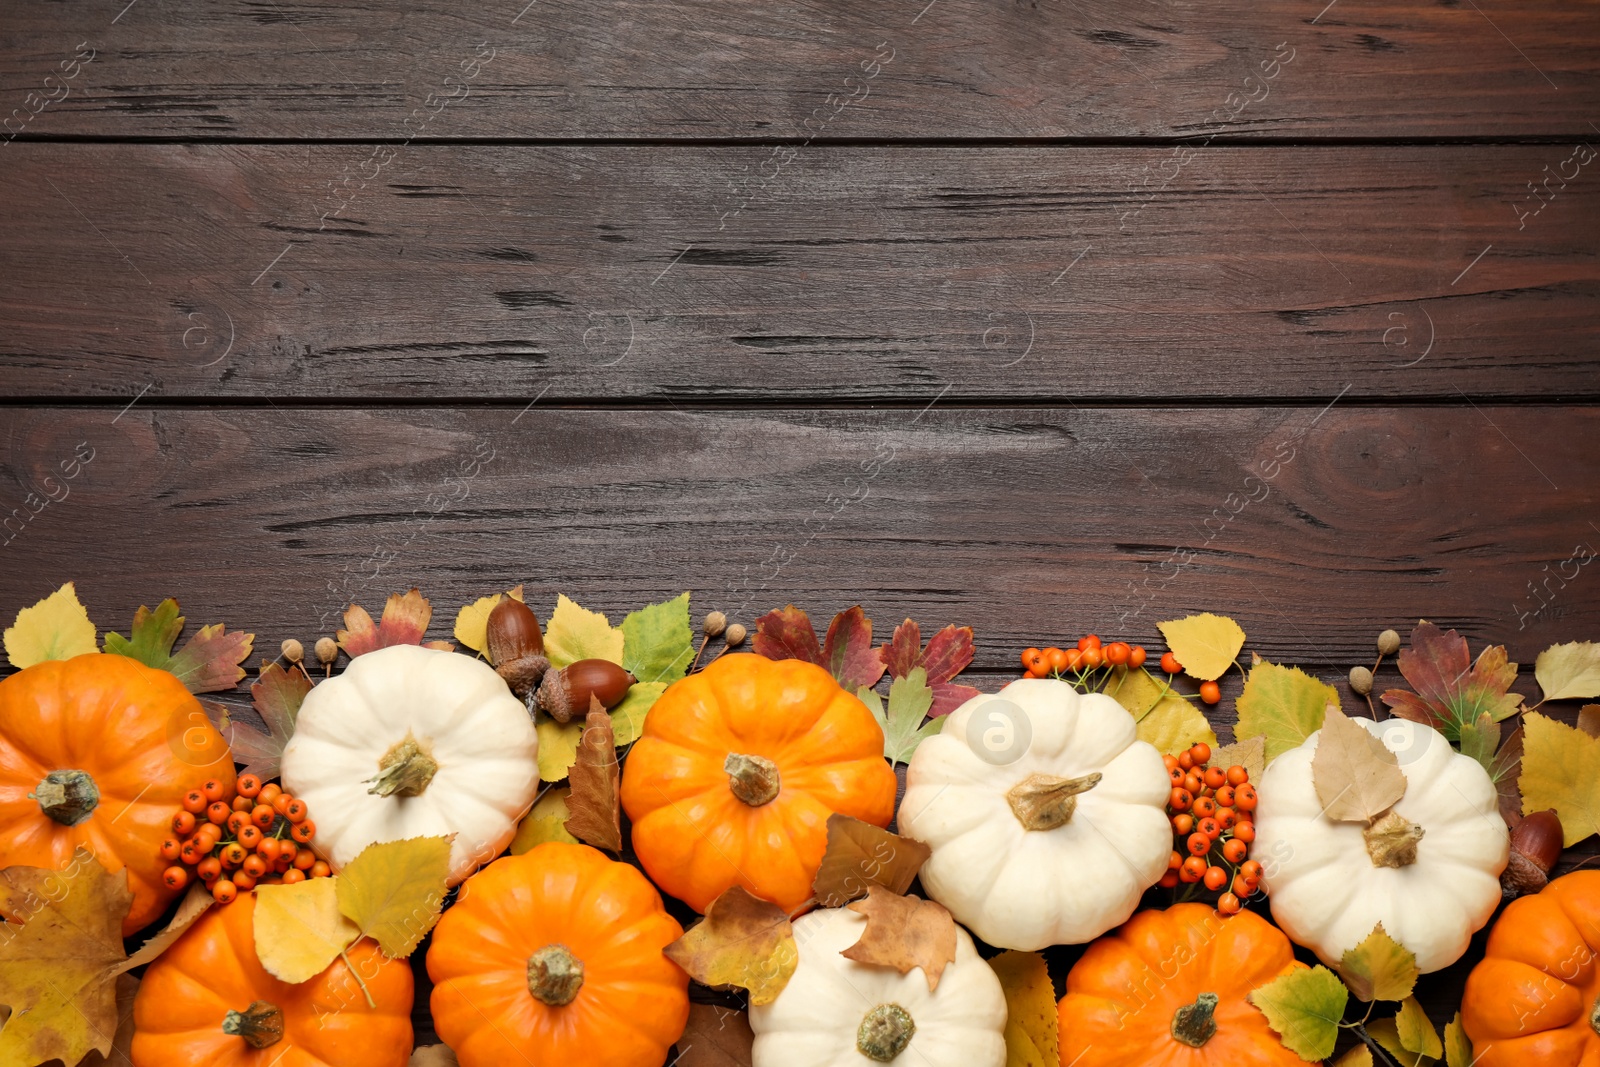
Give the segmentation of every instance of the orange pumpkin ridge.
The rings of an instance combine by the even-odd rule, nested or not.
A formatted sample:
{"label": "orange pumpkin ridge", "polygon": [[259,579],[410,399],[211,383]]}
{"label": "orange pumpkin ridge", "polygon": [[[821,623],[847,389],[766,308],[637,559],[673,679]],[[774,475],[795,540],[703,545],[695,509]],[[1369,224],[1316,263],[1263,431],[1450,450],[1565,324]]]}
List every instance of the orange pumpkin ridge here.
{"label": "orange pumpkin ridge", "polygon": [[235,771],[227,746],[197,701],[174,676],[120,655],[91,653],[68,660],[43,662],[0,681],[0,854],[4,864],[64,869],[80,849],[96,858],[110,872],[126,870],[134,900],[122,932],[129,936],[156,920],[178,894],[163,884],[162,873],[169,863],[158,854],[184,793],[213,777],[232,787]]}
{"label": "orange pumpkin ridge", "polygon": [[622,803],[633,823],[632,842],[641,864],[662,890],[701,911],[733,884],[792,911],[806,904],[826,845],[826,820],[836,811],[884,828],[892,818],[897,782],[883,755],[883,732],[864,704],[820,667],[797,660],[774,661],[749,653],[725,654],[702,671],[672,684],[653,706],[622,770]]}

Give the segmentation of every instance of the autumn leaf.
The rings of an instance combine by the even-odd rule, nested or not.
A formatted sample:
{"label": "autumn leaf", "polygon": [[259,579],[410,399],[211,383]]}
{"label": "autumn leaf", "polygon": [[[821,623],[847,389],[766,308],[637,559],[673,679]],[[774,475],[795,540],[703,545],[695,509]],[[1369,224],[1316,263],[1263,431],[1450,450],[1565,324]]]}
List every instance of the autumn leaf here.
{"label": "autumn leaf", "polygon": [[[1227,768],[1237,765],[1243,767],[1247,771],[1249,780],[1253,783],[1259,781],[1265,768],[1265,737],[1258,735],[1213,750],[1211,765]],[[1236,726],[1235,735],[1240,732]]]}
{"label": "autumn leaf", "polygon": [[1538,713],[1524,715],[1524,748],[1519,779],[1523,814],[1550,809],[1555,809],[1563,829],[1564,847],[1568,848],[1600,831],[1600,739]]}
{"label": "autumn leaf", "polygon": [[752,1063],[754,1036],[746,1012],[718,1005],[690,1002],[687,1027],[677,1043],[679,1056],[671,1062],[672,1067],[748,1067]]}
{"label": "autumn leaf", "polygon": [[121,927],[133,901],[125,871],[109,874],[87,850],[80,847],[68,869],[57,871],[15,865],[0,871],[0,912],[20,922],[0,925],[0,1004],[9,1009],[9,1018],[0,1031],[0,1067],[31,1067],[56,1059],[76,1065],[92,1050],[109,1056],[117,1027],[116,976],[124,958]]}
{"label": "autumn leaf", "polygon": [[535,802],[528,814],[523,818],[509,847],[510,855],[520,855],[543,843],[551,841],[578,844],[579,840],[567,831],[565,824],[570,815],[567,800],[570,790],[564,787],[547,787]]}
{"label": "autumn leaf", "polygon": [[1217,747],[1217,738],[1205,716],[1177,692],[1170,692],[1137,722],[1137,738],[1151,744],[1161,753],[1180,753],[1197,742],[1203,742],[1212,747]]}
{"label": "autumn leaf", "polygon": [[1437,1061],[1422,1054],[1406,1049],[1400,1038],[1396,1017],[1391,1017],[1369,1021],[1365,1027],[1368,1036],[1388,1052],[1395,1062],[1404,1067],[1431,1067]]}
{"label": "autumn leaf", "polygon": [[1158,681],[1144,668],[1117,667],[1113,669],[1102,692],[1112,697],[1138,721],[1150,712],[1171,690],[1170,685]]}
{"label": "autumn leaf", "polygon": [[585,843],[614,852],[621,850],[620,804],[619,791],[620,769],[610,717],[599,699],[592,697],[575,763],[569,773],[571,789],[566,803],[572,814],[565,824],[567,831]]}
{"label": "autumn leaf", "polygon": [[413,1051],[407,1067],[459,1067],[459,1062],[455,1054],[448,1046],[441,1044],[419,1046]]}
{"label": "autumn leaf", "polygon": [[791,604],[781,609],[773,609],[755,622],[756,631],[752,639],[752,651],[773,660],[798,659],[821,666],[824,665],[822,651],[817,639],[813,625],[805,612]]}
{"label": "autumn leaf", "polygon": [[1333,1067],[1373,1067],[1374,1062],[1371,1051],[1364,1044],[1358,1044],[1348,1050],[1334,1063]]}
{"label": "autumn leaf", "polygon": [[1044,959],[1039,953],[1009,950],[988,961],[1001,983],[1008,1010],[1005,1038],[1007,1052],[1006,1067],[1059,1067],[1059,1016],[1052,983]]}
{"label": "autumn leaf", "polygon": [[1406,778],[1399,768],[1397,758],[1379,738],[1343,714],[1338,708],[1328,707],[1312,761],[1313,782],[1325,816],[1334,821],[1370,823],[1405,795]]}
{"label": "autumn leaf", "polygon": [[233,689],[246,676],[242,664],[252,651],[254,634],[236,632],[229,635],[223,623],[202,627],[174,654],[172,648],[185,623],[176,600],[168,597],[153,611],[144,605],[137,609],[129,638],[110,631],[104,637],[105,652],[132,658],[152,668],[172,672],[193,694]]}
{"label": "autumn leaf", "polygon": [[1208,612],[1158,624],[1169,648],[1183,666],[1186,675],[1201,681],[1218,679],[1233,665],[1246,639],[1245,633],[1233,619]]}
{"label": "autumn leaf", "polygon": [[904,893],[932,852],[928,846],[916,840],[900,836],[847,815],[834,813],[827,819],[827,845],[813,884],[813,894],[822,907],[839,907],[866,894],[871,886],[878,885],[898,894]]}
{"label": "autumn leaf", "polygon": [[626,616],[621,626],[624,637],[622,665],[640,681],[665,685],[684,677],[695,651],[690,616],[690,594],[686,591],[676,598],[635,611]]}
{"label": "autumn leaf", "polygon": [[453,649],[453,644],[445,641],[423,641],[431,616],[431,604],[414,588],[405,594],[391,594],[387,599],[380,622],[375,625],[369,613],[359,605],[351,604],[344,613],[345,628],[336,632],[339,646],[352,658],[384,647],[406,644],[449,650]]}
{"label": "autumn leaf", "polygon": [[1236,736],[1264,736],[1266,762],[1299,745],[1322,726],[1325,710],[1329,706],[1339,707],[1339,691],[1297,668],[1280,666],[1264,660],[1252,667],[1243,690],[1237,701],[1238,722],[1235,728]]}
{"label": "autumn leaf", "polygon": [[1489,713],[1485,712],[1480,714],[1475,722],[1463,724],[1460,731],[1459,746],[1461,753],[1479,762],[1484,769],[1492,774],[1494,769],[1496,751],[1500,742],[1501,726],[1491,718]]}
{"label": "autumn leaf", "polygon": [[936,719],[948,714],[980,693],[975,687],[953,683],[953,679],[971,663],[974,656],[973,630],[948,624],[931,637],[926,648],[921,648],[920,627],[913,621],[907,618],[894,632],[891,641],[877,651],[892,679],[907,677],[919,666],[927,672],[927,683],[933,691],[933,702],[928,714]]}
{"label": "autumn leaf", "polygon": [[1279,1034],[1283,1045],[1307,1061],[1323,1060],[1333,1053],[1349,992],[1331,970],[1319,965],[1310,968],[1298,969],[1250,992],[1248,998],[1266,1017],[1269,1025]]}
{"label": "autumn leaf", "polygon": [[1402,717],[1437,728],[1448,740],[1459,741],[1462,726],[1476,721],[1485,712],[1497,723],[1517,713],[1522,697],[1508,691],[1516,676],[1518,665],[1508,662],[1504,646],[1486,647],[1474,665],[1470,662],[1467,642],[1454,630],[1443,632],[1425,619],[1412,631],[1410,647],[1401,650],[1397,658],[1400,671],[1416,692],[1395,689],[1384,692],[1380,699]]}
{"label": "autumn leaf", "polygon": [[844,957],[860,963],[892,967],[903,975],[918,966],[923,970],[930,993],[936,989],[945,967],[954,961],[957,941],[955,923],[949,912],[939,903],[910,896],[902,896],[880,886],[871,886],[866,897],[847,906],[868,918],[859,942],[841,952]]}
{"label": "autumn leaf", "polygon": [[[110,1064],[131,1065],[131,1045],[135,1033],[134,1006],[141,979],[124,972],[115,978],[115,998],[118,1021],[113,1037],[111,1052],[106,1056],[92,1049],[81,1062],[78,1067],[105,1067]],[[0,1012],[0,1026],[3,1026],[4,1015]]]}
{"label": "autumn leaf", "polygon": [[474,603],[460,608],[453,625],[453,634],[459,644],[481,654],[486,654],[488,617],[495,607],[505,597],[523,601],[523,585],[518,585],[503,595],[498,593],[477,599]]}
{"label": "autumn leaf", "polygon": [[1509,827],[1514,829],[1522,817],[1522,801],[1519,783],[1525,736],[1521,723],[1505,739],[1495,754],[1493,766],[1489,773],[1496,786],[1500,813]]}
{"label": "autumn leaf", "polygon": [[626,638],[621,630],[611,626],[605,615],[584,609],[564,595],[558,595],[557,605],[545,629],[545,654],[554,668],[563,668],[579,660],[590,658],[604,659],[622,665]]}
{"label": "autumn leaf", "polygon": [[1402,1001],[1401,1008],[1395,1019],[1397,1034],[1401,1045],[1407,1051],[1436,1059],[1443,1056],[1443,1047],[1439,1036],[1421,1005],[1414,997],[1408,996]]}
{"label": "autumn leaf", "polygon": [[1461,1014],[1458,1010],[1451,1022],[1446,1024],[1443,1040],[1444,1057],[1448,1067],[1472,1067],[1474,1060],[1473,1048],[1470,1040],[1465,1033]]}
{"label": "autumn leaf", "polygon": [[1592,737],[1600,737],[1600,705],[1590,704],[1581,708],[1577,719],[1577,728]]}
{"label": "autumn leaf", "polygon": [[146,940],[144,944],[114,970],[121,973],[153,962],[184,934],[196,922],[208,911],[215,902],[210,890],[196,881],[184,897],[170,922],[160,931]]}
{"label": "autumn leaf", "polygon": [[575,764],[579,745],[583,737],[584,723],[575,719],[565,724],[559,723],[541,710],[535,717],[535,726],[538,743],[537,759],[541,782],[557,782],[566,779],[571,768]]}
{"label": "autumn leaf", "polygon": [[20,670],[47,661],[69,659],[78,655],[99,651],[97,631],[77,597],[74,583],[68,582],[39,602],[18,612],[13,625],[4,631],[3,640],[10,664]]}
{"label": "autumn leaf", "polygon": [[640,681],[630,686],[622,702],[611,709],[610,714],[616,745],[620,748],[632,743],[641,735],[646,715],[668,687],[668,682],[644,682]]}
{"label": "autumn leaf", "polygon": [[164,669],[171,657],[172,649],[185,623],[185,618],[179,614],[179,605],[175,599],[167,598],[159,603],[154,611],[142,605],[136,611],[129,637],[125,638],[112,631],[104,635],[104,651],[136,660],[155,669]]}
{"label": "autumn leaf", "polygon": [[767,1005],[777,998],[792,976],[798,963],[798,952],[788,915],[778,906],[754,897],[736,884],[709,905],[704,919],[663,951],[697,982],[714,987],[738,986],[748,991],[751,1005]]}
{"label": "autumn leaf", "polygon": [[844,688],[851,691],[875,685],[885,672],[885,666],[872,644],[872,624],[858,604],[835,616],[828,629],[822,650],[824,666]]}
{"label": "autumn leaf", "polygon": [[386,956],[396,959],[407,958],[439,919],[447,889],[450,870],[451,837],[431,836],[371,844],[340,870],[335,879],[338,909],[364,935],[373,938]]}
{"label": "autumn leaf", "polygon": [[864,702],[884,732],[884,755],[894,763],[909,763],[911,756],[923,740],[940,732],[945,720],[935,719],[923,724],[933,702],[933,691],[926,685],[924,668],[916,667],[909,677],[895,679],[891,682],[887,711],[875,690],[864,687],[857,691],[857,697]]}
{"label": "autumn leaf", "polygon": [[300,984],[322,973],[345,948],[360,936],[361,930],[340,912],[338,901],[338,878],[315,878],[293,884],[256,886],[253,930],[258,958],[267,971],[284,982]]}
{"label": "autumn leaf", "polygon": [[1414,954],[1391,938],[1380,921],[1368,936],[1354,948],[1346,951],[1340,961],[1339,971],[1349,989],[1363,1002],[1375,1000],[1400,1001],[1412,995],[1419,973]]}
{"label": "autumn leaf", "polygon": [[278,776],[282,751],[293,734],[298,712],[313,683],[300,664],[285,668],[277,664],[263,665],[258,681],[251,685],[252,703],[268,729],[265,733],[226,714],[214,722],[230,746],[234,760],[246,764],[242,773],[255,774],[265,781]]}
{"label": "autumn leaf", "polygon": [[1573,642],[1551,646],[1537,656],[1534,675],[1546,700],[1600,697],[1600,644],[1589,642]]}

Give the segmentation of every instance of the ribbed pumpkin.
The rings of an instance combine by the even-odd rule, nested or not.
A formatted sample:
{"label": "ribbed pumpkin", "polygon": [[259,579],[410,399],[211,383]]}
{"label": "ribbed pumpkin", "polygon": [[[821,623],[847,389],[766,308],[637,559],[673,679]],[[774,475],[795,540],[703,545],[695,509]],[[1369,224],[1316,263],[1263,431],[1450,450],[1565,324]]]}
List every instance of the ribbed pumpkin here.
{"label": "ribbed pumpkin", "polygon": [[1061,1064],[1084,1067],[1304,1067],[1304,1060],[1283,1045],[1261,1012],[1247,999],[1250,992],[1303,965],[1294,960],[1291,944],[1283,933],[1251,911],[1225,918],[1208,905],[1192,903],[1139,913],[1118,929],[1094,941],[1069,973],[1059,1010]]}
{"label": "ribbed pumpkin", "polygon": [[42,662],[0,681],[0,866],[23,865],[54,869],[66,868],[78,848],[88,849],[109,872],[127,869],[134,900],[122,932],[130,935],[157,919],[176,894],[162,884],[162,871],[171,864],[158,853],[185,793],[213,777],[232,787],[235,772],[228,748],[195,699],[174,676],[120,655],[90,653],[67,660]]}
{"label": "ribbed pumpkin", "polygon": [[672,684],[648,713],[642,734],[623,765],[622,802],[633,823],[632,844],[645,869],[663,890],[701,911],[733,884],[792,911],[807,901],[826,846],[826,822],[835,811],[883,827],[892,818],[897,782],[883,756],[884,734],[864,704],[819,667],[799,660],[772,661],[754,654],[728,654],[700,672]]}
{"label": "ribbed pumpkin", "polygon": [[1485,956],[1468,976],[1462,1008],[1463,1027],[1473,1043],[1478,1067],[1600,1067],[1600,871],[1577,871],[1555,879],[1537,894],[1521,897],[1508,905],[1490,933]]}
{"label": "ribbed pumpkin", "polygon": [[[373,941],[364,939],[347,951],[352,969],[341,959],[310,981],[295,985],[283,983],[265,971],[257,957],[253,932],[254,896],[245,894],[232,904],[212,909],[151,965],[140,986],[134,1008],[135,1033],[131,1051],[134,1067],[405,1067],[414,1041],[410,1018],[415,982],[409,964],[384,958]],[[377,1007],[370,1006],[354,975],[360,976]]]}
{"label": "ribbed pumpkin", "polygon": [[589,846],[548,841],[521,855],[500,859],[465,881],[458,900],[436,926],[426,963],[435,984],[430,1006],[439,1037],[456,1052],[462,1067],[510,1067],[517,1064],[582,1065],[586,1067],[658,1067],[683,1031],[688,1017],[687,977],[661,950],[682,935],[680,924],[665,912],[660,895],[635,867],[611,860]]}

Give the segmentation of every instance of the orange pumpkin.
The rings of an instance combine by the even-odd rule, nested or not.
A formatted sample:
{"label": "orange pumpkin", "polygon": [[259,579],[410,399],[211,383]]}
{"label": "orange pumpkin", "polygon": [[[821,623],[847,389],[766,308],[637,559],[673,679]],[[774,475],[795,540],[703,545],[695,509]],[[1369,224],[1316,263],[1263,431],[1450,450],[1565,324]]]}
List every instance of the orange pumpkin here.
{"label": "orange pumpkin", "polygon": [[177,894],[162,883],[162,871],[171,864],[159,852],[184,793],[215,777],[231,788],[236,776],[228,748],[195,699],[174,676],[121,655],[90,653],[67,660],[42,662],[0,681],[0,864],[63,869],[80,847],[92,854],[111,873],[126,868],[134,900],[122,930],[128,936],[155,921]]}
{"label": "orange pumpkin", "polygon": [[1294,961],[1292,946],[1283,932],[1248,910],[1226,918],[1207,905],[1192,903],[1138,913],[1120,928],[1094,941],[1070,972],[1059,1008],[1061,1064],[1079,1067],[1120,1067],[1127,1064],[1165,1067],[1305,1067],[1300,1057],[1286,1048],[1247,994],[1304,964]]}
{"label": "orange pumpkin", "polygon": [[[364,939],[347,951],[349,965],[341,958],[308,982],[291,985],[272,977],[258,961],[253,932],[254,895],[246,894],[230,905],[213,908],[148,968],[135,1000],[131,1056],[134,1067],[405,1067],[414,1042],[410,1018],[415,983],[408,963],[385,958],[374,942]],[[377,1006],[370,1007],[357,975]]]}
{"label": "orange pumpkin", "polygon": [[660,895],[636,868],[611,860],[589,846],[549,841],[521,855],[502,858],[465,881],[456,904],[440,919],[426,960],[435,986],[430,1003],[437,1032],[465,1067],[507,1067],[514,1064],[582,1064],[586,1067],[658,1067],[683,1031],[688,1017],[687,976],[661,952],[683,933],[679,923],[665,912]]}
{"label": "orange pumpkin", "polygon": [[799,660],[772,661],[754,654],[730,654],[670,686],[651,709],[624,766],[620,797],[633,823],[632,844],[644,868],[662,889],[700,911],[734,884],[792,911],[805,904],[826,847],[828,817],[837,811],[884,828],[893,816],[897,779],[883,755],[884,733],[860,699],[840,687],[825,669]]}
{"label": "orange pumpkin", "polygon": [[1600,1067],[1600,904],[1600,871],[1579,871],[1554,879],[1540,893],[1519,898],[1508,905],[1490,933],[1485,955],[1468,976],[1462,1007],[1462,1024],[1476,1051],[1478,1067]]}

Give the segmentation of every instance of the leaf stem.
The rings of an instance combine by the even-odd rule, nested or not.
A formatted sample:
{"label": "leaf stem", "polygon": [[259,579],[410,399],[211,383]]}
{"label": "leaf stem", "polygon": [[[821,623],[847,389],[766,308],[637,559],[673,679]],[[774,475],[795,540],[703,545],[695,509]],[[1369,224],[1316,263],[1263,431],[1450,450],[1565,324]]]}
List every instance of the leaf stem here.
{"label": "leaf stem", "polygon": [[370,1009],[376,1010],[377,1005],[368,987],[347,954],[347,948],[342,948],[339,954],[346,964],[352,976],[361,990],[367,1002]]}
{"label": "leaf stem", "polygon": [[1339,1023],[1342,1028],[1350,1029],[1370,1050],[1376,1062],[1397,1067],[1405,1067],[1395,1057],[1368,1035],[1363,1024],[1364,1023]]}

